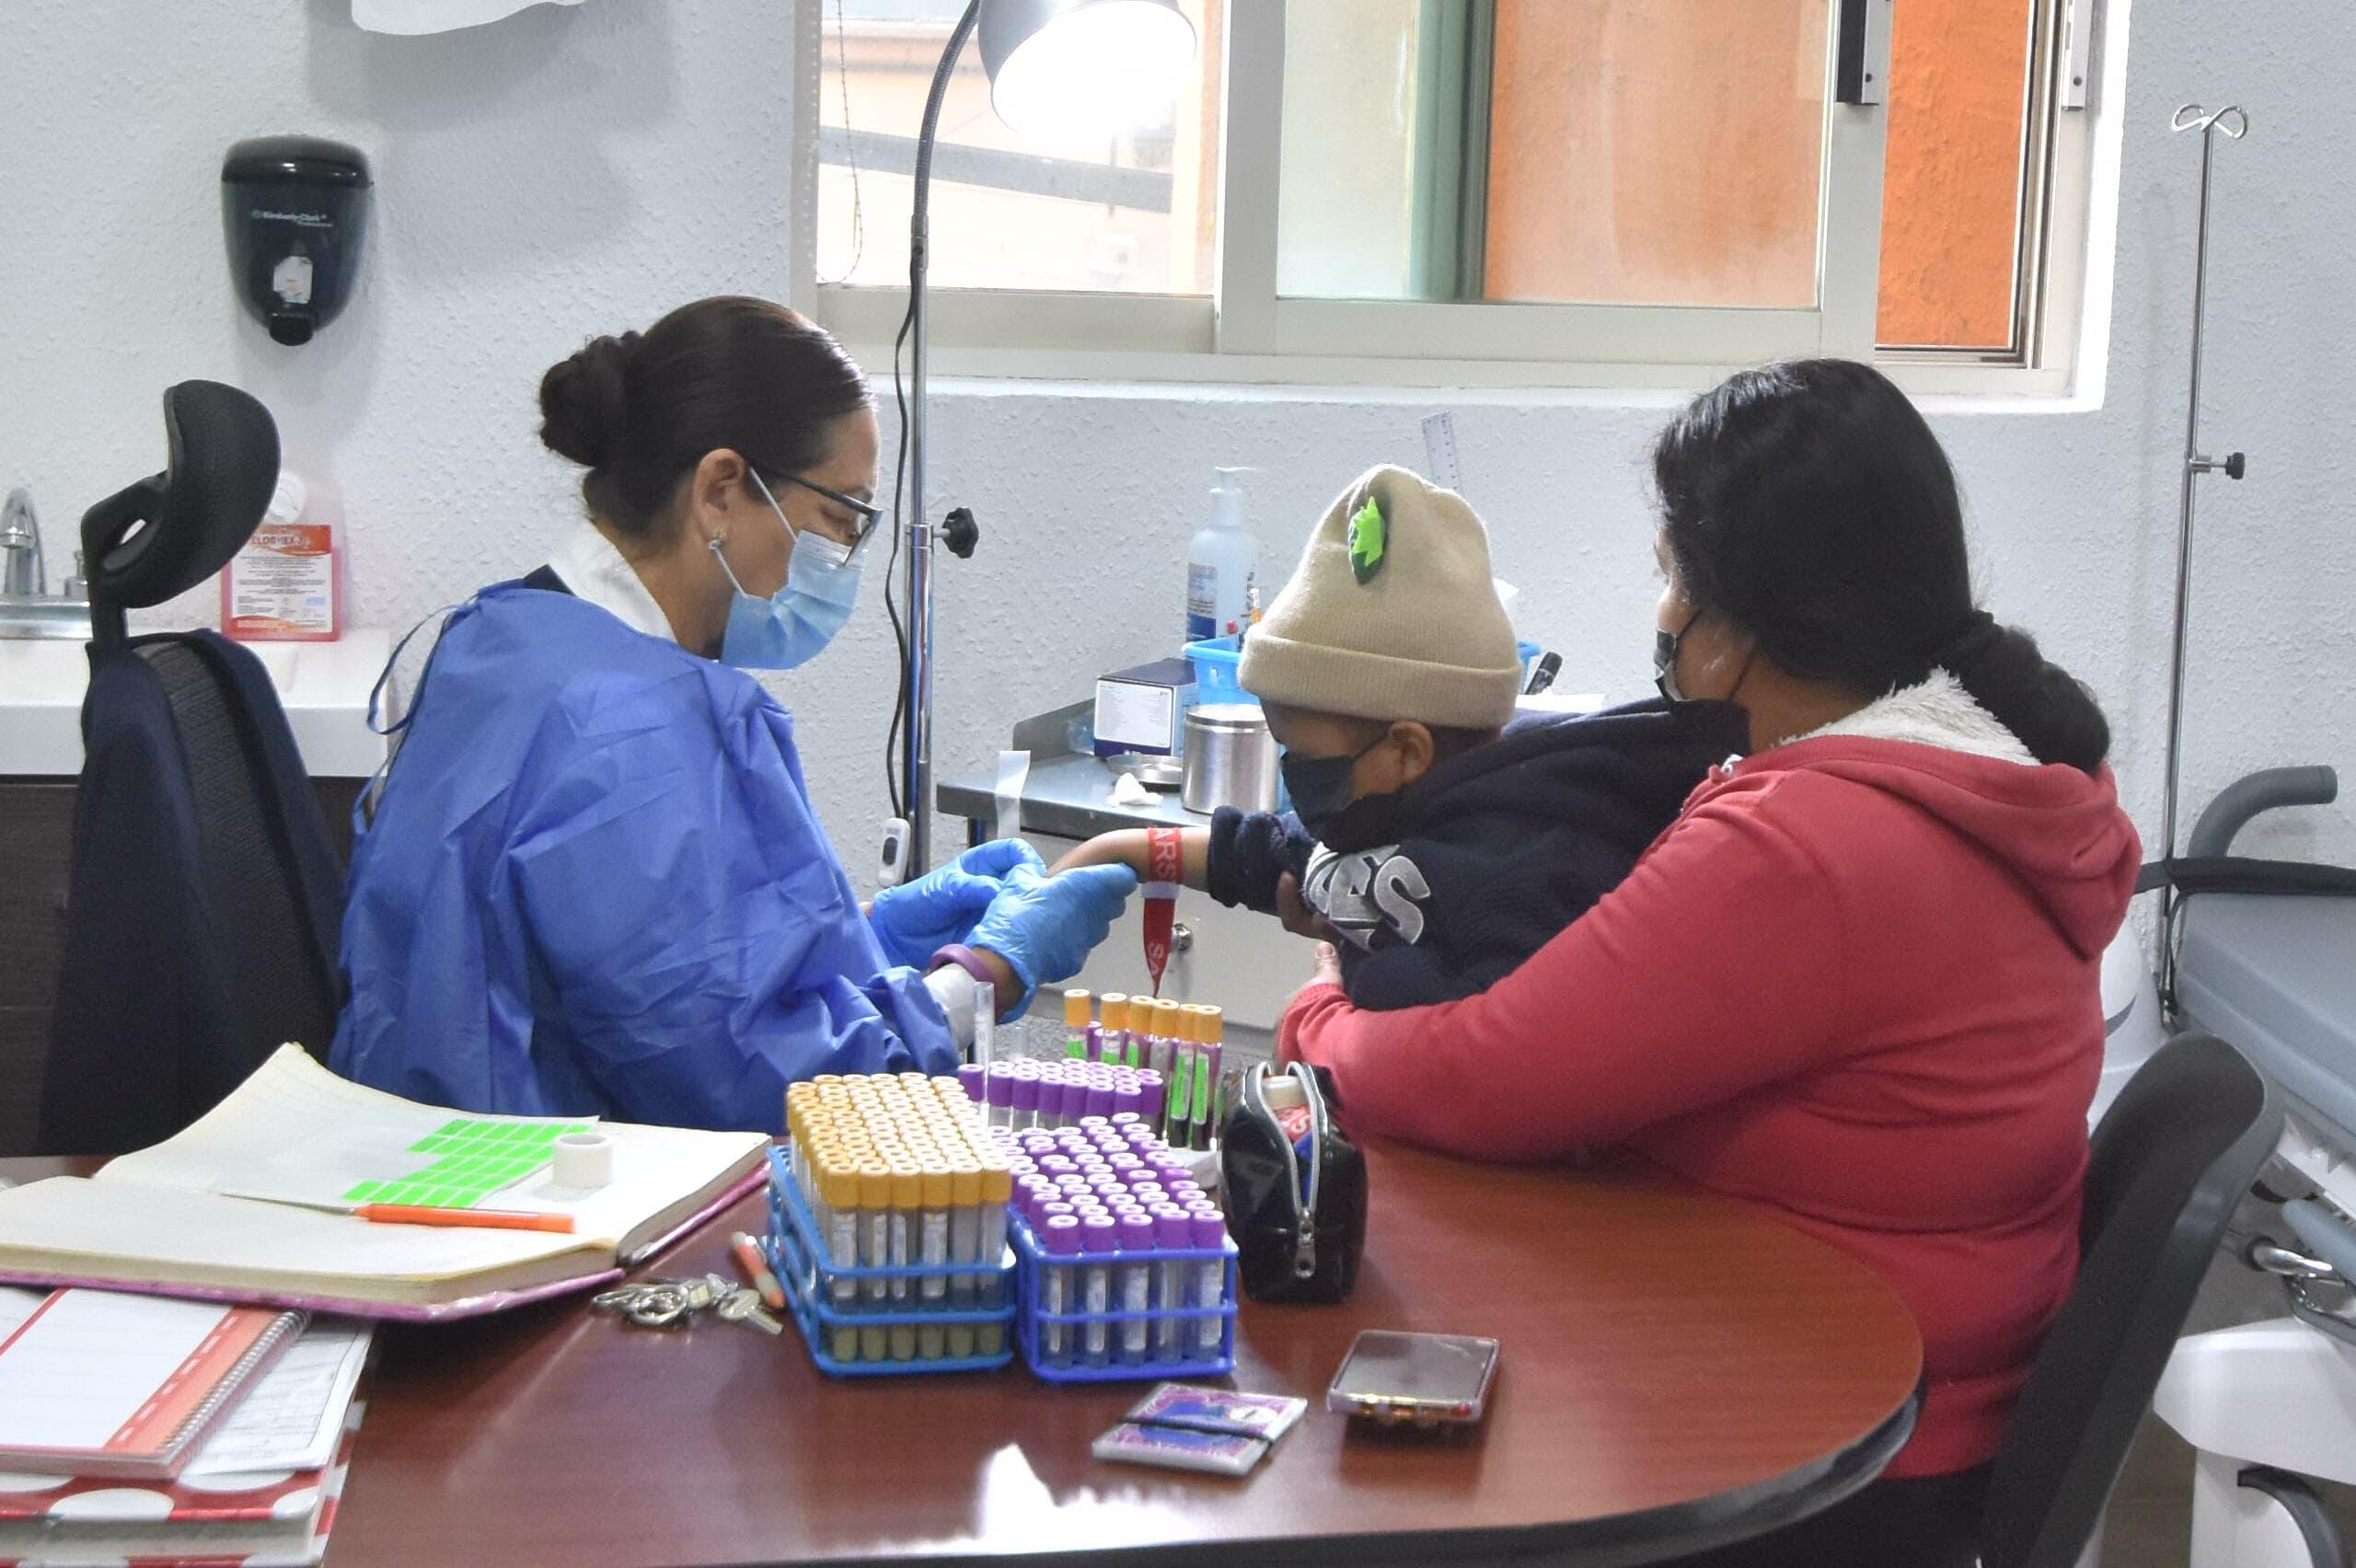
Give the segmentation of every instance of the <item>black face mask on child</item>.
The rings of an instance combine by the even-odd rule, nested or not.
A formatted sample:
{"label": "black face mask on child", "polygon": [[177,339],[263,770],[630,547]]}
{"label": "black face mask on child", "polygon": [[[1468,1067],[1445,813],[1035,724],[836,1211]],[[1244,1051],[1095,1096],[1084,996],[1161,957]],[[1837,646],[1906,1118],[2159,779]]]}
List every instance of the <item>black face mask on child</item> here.
{"label": "black face mask on child", "polygon": [[1288,749],[1279,756],[1278,768],[1294,812],[1305,828],[1326,847],[1345,852],[1396,842],[1406,817],[1400,790],[1351,800],[1355,764],[1387,738],[1387,732],[1351,755],[1320,757],[1306,756]]}

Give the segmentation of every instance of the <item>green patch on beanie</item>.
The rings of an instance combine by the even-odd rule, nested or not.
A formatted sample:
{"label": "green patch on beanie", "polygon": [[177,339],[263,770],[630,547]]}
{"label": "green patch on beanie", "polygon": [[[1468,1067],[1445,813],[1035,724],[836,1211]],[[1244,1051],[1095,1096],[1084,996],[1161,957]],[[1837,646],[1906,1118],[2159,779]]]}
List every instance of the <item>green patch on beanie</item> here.
{"label": "green patch on beanie", "polygon": [[1378,499],[1370,494],[1349,523],[1348,553],[1353,577],[1360,584],[1366,583],[1376,575],[1383,564],[1386,546],[1385,524]]}

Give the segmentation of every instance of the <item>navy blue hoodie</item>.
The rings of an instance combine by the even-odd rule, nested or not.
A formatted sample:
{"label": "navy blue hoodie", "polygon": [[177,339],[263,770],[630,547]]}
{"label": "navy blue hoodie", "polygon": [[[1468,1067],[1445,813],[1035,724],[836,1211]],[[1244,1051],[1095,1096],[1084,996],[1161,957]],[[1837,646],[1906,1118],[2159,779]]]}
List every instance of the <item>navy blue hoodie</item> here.
{"label": "navy blue hoodie", "polygon": [[1402,793],[1403,836],[1395,845],[1340,854],[1322,847],[1291,814],[1220,810],[1213,818],[1206,889],[1221,903],[1274,914],[1277,882],[1288,871],[1300,879],[1304,900],[1340,931],[1344,986],[1355,1006],[1379,1010],[1417,1006],[1478,994],[1515,968],[1620,882],[1712,766],[1748,747],[1745,715],[1728,704],[1648,700],[1590,715],[1523,721],[1495,741],[1448,758]]}

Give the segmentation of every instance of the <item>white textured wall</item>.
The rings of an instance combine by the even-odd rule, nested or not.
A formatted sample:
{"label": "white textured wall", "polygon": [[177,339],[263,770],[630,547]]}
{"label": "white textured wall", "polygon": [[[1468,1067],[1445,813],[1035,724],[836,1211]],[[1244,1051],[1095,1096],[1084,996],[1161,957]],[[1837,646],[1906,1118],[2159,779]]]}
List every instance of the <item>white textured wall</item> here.
{"label": "white textured wall", "polygon": [[[668,304],[719,289],[784,289],[790,8],[777,0],[600,0],[440,40],[373,39],[352,30],[341,0],[293,6],[11,0],[5,29],[12,102],[0,186],[0,481],[32,483],[53,528],[156,459],[156,391],[196,374],[239,381],[276,410],[296,459],[327,457],[347,491],[358,618],[396,627],[487,580],[527,569],[569,510],[565,476],[532,438],[537,375],[589,332],[643,325]],[[2304,6],[2296,29],[2254,28],[2237,12],[2185,0],[2136,0],[2112,339],[2100,408],[1942,407],[1934,416],[1966,483],[1991,602],[2094,682],[2115,717],[2131,803],[2155,832],[2197,149],[2164,131],[2176,102],[2230,95],[2251,107],[2255,133],[2219,156],[2210,429],[2252,454],[2249,480],[2205,487],[2189,758],[2194,801],[2248,767],[2327,760],[2356,775],[2356,539],[2351,538],[2356,129],[2344,111],[2345,61],[2356,57],[2356,9]],[[1165,650],[1180,628],[1181,558],[1215,463],[1261,466],[1250,507],[1272,559],[1288,559],[1333,490],[1374,460],[1420,462],[1419,415],[1454,406],[1470,493],[1494,523],[1501,571],[1525,586],[1525,628],[1567,653],[1566,684],[1636,692],[1649,673],[1651,582],[1641,453],[1669,405],[1659,397],[1456,399],[942,385],[936,406],[935,496],[974,506],[987,534],[980,559],[941,568],[942,766],[983,763],[1014,718],[1083,695],[1095,671]],[[363,297],[315,346],[281,351],[237,314],[223,284],[214,173],[228,141],[281,129],[342,136],[366,146],[377,167],[377,227]],[[780,685],[797,712],[810,776],[856,877],[869,874],[892,675],[874,582],[840,649]],[[2356,860],[2356,820],[2344,806],[2284,825],[2261,847]]]}

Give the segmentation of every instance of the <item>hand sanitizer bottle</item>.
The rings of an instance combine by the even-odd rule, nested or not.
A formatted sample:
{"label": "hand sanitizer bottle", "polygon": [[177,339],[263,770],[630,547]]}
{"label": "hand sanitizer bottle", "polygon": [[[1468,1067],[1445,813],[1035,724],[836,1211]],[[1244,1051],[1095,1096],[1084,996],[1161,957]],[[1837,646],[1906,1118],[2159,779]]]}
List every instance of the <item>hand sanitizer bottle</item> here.
{"label": "hand sanitizer bottle", "polygon": [[1194,536],[1187,554],[1186,641],[1198,641],[1218,637],[1243,617],[1246,587],[1255,568],[1259,542],[1243,525],[1242,476],[1252,470],[1239,467],[1217,468],[1210,524]]}

